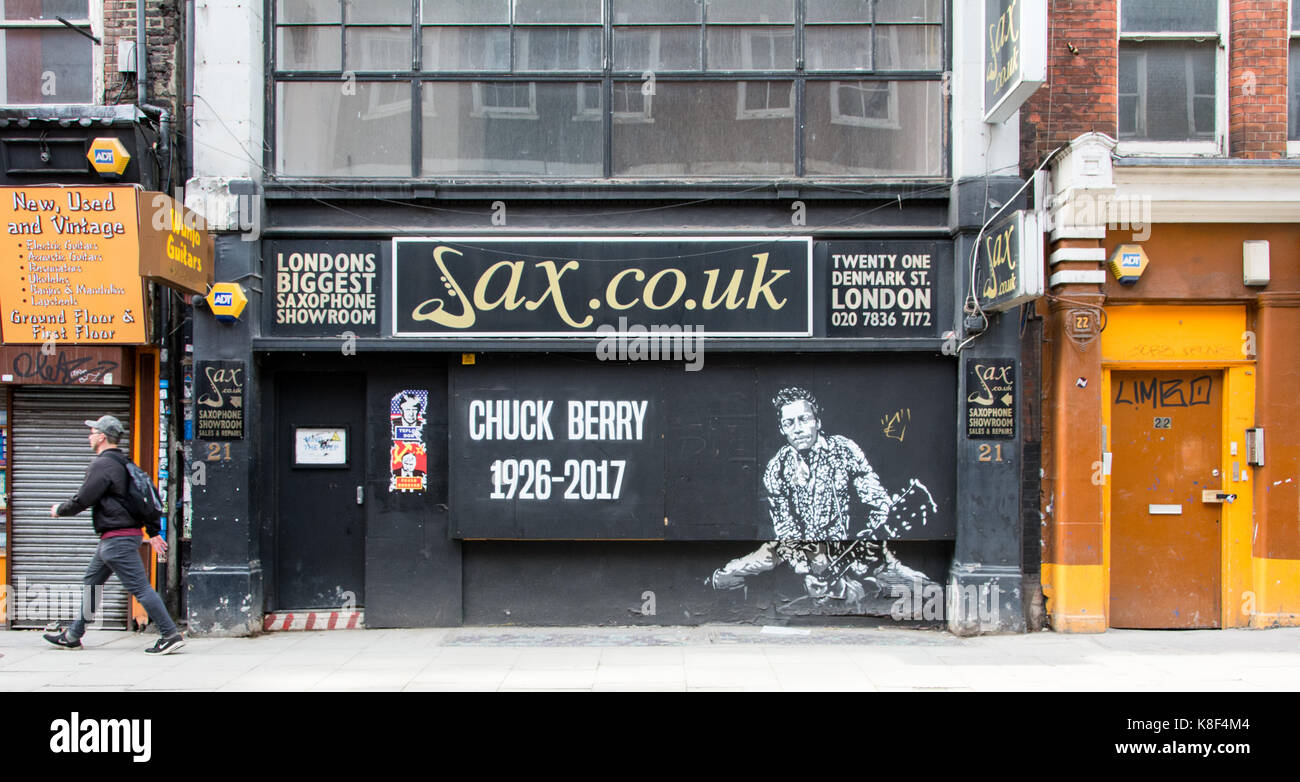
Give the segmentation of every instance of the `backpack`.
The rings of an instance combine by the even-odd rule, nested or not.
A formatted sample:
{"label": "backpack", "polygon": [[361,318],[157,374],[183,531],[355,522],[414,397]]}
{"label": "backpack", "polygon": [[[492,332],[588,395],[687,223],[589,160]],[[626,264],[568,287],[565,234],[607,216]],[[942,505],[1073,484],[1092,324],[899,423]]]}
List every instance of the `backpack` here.
{"label": "backpack", "polygon": [[127,457],[121,455],[120,462],[125,468],[127,475],[126,489],[122,505],[131,517],[145,526],[156,526],[163,513],[163,507],[160,496],[149,475]]}

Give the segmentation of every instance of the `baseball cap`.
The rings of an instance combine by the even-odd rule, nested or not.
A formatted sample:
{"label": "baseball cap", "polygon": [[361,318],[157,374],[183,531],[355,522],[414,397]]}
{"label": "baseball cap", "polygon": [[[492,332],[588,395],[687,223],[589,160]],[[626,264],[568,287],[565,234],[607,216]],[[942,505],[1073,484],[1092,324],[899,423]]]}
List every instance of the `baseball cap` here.
{"label": "baseball cap", "polygon": [[105,415],[95,420],[88,420],[84,421],[85,425],[99,431],[112,438],[120,438],[124,432],[124,427],[118,418],[110,415]]}

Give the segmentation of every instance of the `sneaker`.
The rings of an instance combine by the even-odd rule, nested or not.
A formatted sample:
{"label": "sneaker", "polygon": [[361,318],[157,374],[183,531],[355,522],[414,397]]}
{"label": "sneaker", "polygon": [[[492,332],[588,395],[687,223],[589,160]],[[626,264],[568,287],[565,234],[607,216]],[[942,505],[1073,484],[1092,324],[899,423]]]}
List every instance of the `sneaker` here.
{"label": "sneaker", "polygon": [[43,638],[55,646],[61,648],[74,650],[83,648],[80,640],[73,640],[68,638],[63,630],[56,633],[43,634]]}
{"label": "sneaker", "polygon": [[153,646],[146,649],[146,653],[159,655],[170,654],[186,644],[182,635],[178,634],[169,638],[160,638]]}

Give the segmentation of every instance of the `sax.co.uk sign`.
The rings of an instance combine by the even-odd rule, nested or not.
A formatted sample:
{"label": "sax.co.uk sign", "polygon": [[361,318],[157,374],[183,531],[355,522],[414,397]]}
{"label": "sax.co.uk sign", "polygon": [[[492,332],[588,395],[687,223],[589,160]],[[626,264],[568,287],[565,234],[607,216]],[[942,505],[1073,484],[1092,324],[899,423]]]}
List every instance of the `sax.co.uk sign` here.
{"label": "sax.co.uk sign", "polygon": [[393,240],[393,335],[401,337],[546,337],[595,336],[601,328],[627,323],[697,326],[704,336],[804,337],[812,335],[812,239],[807,237],[649,238],[515,238],[398,238]]}

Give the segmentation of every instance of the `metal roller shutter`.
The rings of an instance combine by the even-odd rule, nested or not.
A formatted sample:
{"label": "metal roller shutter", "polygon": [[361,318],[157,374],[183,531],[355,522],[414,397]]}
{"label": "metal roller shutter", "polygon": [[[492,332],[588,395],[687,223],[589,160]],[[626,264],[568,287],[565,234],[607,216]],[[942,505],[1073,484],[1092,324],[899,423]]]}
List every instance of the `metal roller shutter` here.
{"label": "metal roller shutter", "polygon": [[[110,413],[130,427],[130,390],[33,387],[13,388],[10,532],[12,539],[12,572],[15,589],[44,587],[48,606],[59,608],[59,620],[66,623],[75,618],[82,575],[97,547],[98,537],[93,531],[90,509],[72,517],[50,518],[50,506],[73,496],[82,483],[91,458],[84,421]],[[126,629],[129,609],[129,596],[114,576],[107,584],[99,615],[106,629]],[[15,617],[14,627],[43,627],[50,619]],[[129,430],[120,445],[129,454]]]}

